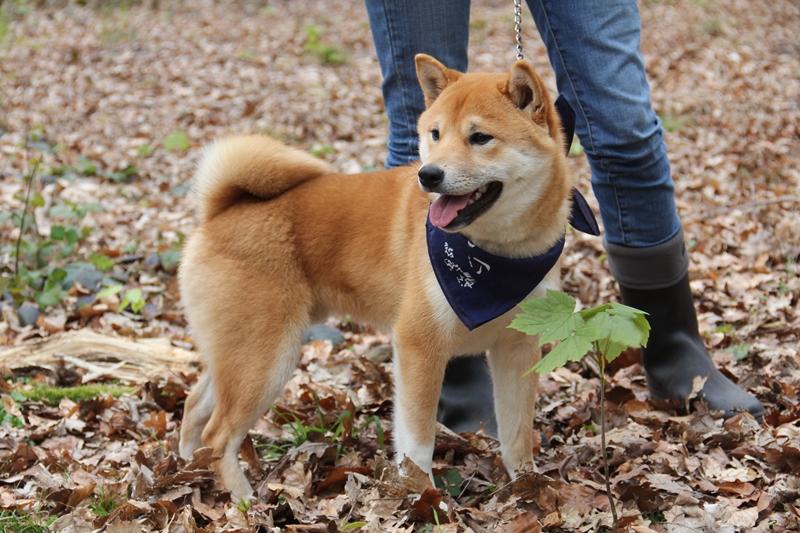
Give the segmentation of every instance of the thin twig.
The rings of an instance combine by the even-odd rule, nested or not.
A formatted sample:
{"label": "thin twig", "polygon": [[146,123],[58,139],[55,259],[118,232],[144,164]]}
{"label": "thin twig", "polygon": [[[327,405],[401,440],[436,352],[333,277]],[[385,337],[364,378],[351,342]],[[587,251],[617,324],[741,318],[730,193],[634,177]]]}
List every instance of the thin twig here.
{"label": "thin twig", "polygon": [[16,244],[15,263],[14,271],[17,276],[19,273],[19,263],[21,242],[25,227],[25,221],[29,204],[31,189],[32,191],[32,185],[35,179],[38,168],[38,162],[35,162],[29,178],[24,205],[24,206],[20,223],[20,232],[18,236]]}
{"label": "thin twig", "polygon": [[600,398],[601,418],[601,449],[604,468],[604,475],[607,494],[612,515],[613,527],[614,533],[618,533],[618,520],[614,501],[611,489],[609,469],[606,445],[606,435],[605,420],[606,416],[605,407],[605,396],[604,392],[606,383],[604,374],[605,366],[605,355],[598,352],[598,364],[600,368],[601,384]]}

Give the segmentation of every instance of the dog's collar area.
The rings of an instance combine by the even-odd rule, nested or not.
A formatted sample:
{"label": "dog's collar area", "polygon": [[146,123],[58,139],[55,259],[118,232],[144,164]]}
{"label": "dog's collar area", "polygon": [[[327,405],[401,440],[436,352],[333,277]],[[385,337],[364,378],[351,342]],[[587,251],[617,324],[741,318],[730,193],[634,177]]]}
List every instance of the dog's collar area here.
{"label": "dog's collar area", "polygon": [[[543,254],[528,258],[514,259],[494,255],[479,248],[460,233],[447,233],[436,227],[428,220],[426,224],[426,234],[429,257],[439,285],[449,304],[463,324],[470,330],[474,329],[506,313],[526,298],[555,265],[563,250],[565,240],[563,236],[552,248]],[[570,224],[577,230],[594,235],[600,235],[597,223],[586,201],[579,191],[573,189],[573,200]]]}
{"label": "dog's collar area", "polygon": [[[429,257],[438,282],[450,306],[465,326],[472,330],[506,313],[526,298],[555,265],[563,250],[565,239],[564,235],[548,252],[535,257],[516,259],[501,257],[482,250],[459,233],[447,233],[432,224],[429,217],[426,223],[427,242]],[[600,234],[597,222],[584,197],[577,189],[573,189],[570,225],[577,230],[596,236]],[[575,114],[564,96],[560,94],[554,105],[561,119],[568,155],[575,127]]]}

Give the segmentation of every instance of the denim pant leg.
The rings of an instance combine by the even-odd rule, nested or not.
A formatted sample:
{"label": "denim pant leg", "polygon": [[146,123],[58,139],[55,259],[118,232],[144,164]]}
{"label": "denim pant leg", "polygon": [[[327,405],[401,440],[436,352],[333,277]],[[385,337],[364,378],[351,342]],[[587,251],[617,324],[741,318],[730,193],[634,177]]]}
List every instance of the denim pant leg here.
{"label": "denim pant leg", "polygon": [[558,89],[569,101],[577,115],[576,132],[586,152],[592,171],[592,186],[598,200],[608,242],[631,247],[646,247],[662,243],[676,235],[680,228],[674,197],[674,188],[660,121],[652,109],[643,60],[639,48],[641,24],[636,0],[601,0],[588,2],[581,0],[527,0],[556,74]]}
{"label": "denim pant leg", "polygon": [[402,165],[418,159],[418,140],[416,128],[418,117],[425,110],[424,100],[417,77],[414,56],[419,53],[430,54],[449,68],[465,72],[468,65],[467,54],[469,31],[469,12],[470,0],[365,0],[373,37],[384,80],[382,87],[390,128],[386,167],[392,167]]}

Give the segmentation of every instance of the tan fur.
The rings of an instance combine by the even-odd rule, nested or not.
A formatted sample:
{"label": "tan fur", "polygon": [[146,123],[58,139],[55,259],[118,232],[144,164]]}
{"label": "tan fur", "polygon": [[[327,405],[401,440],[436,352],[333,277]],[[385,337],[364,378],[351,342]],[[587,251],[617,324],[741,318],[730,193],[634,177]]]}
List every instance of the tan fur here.
{"label": "tan fur", "polygon": [[[209,367],[187,400],[181,436],[181,453],[185,458],[201,445],[212,446],[222,458],[215,467],[226,487],[237,497],[247,498],[253,492],[238,463],[237,454],[243,438],[280,392],[297,364],[303,329],[332,314],[346,314],[392,333],[395,350],[395,447],[399,461],[405,454],[429,473],[436,429],[435,416],[446,361],[454,355],[487,351],[493,376],[503,460],[512,473],[533,468],[532,426],[537,380],[519,377],[540,358],[537,340],[506,328],[516,310],[470,332],[460,323],[440,292],[429,262],[425,240],[425,223],[429,203],[436,195],[422,193],[417,182],[418,165],[354,175],[335,174],[324,162],[263,136],[225,138],[207,148],[196,175],[201,224],[187,242],[179,275],[181,291],[193,335]],[[572,179],[567,168],[558,121],[544,85],[528,65],[519,61],[508,74],[458,74],[427,56],[417,56],[418,70],[428,106],[419,123],[422,162],[439,164],[446,172],[445,185],[460,195],[499,179],[505,187],[497,203],[461,232],[474,242],[494,254],[518,257],[540,253],[560,238],[566,228]],[[464,141],[476,127],[496,138],[489,146],[473,146]],[[560,283],[557,265],[533,293],[539,295]],[[438,143],[431,142],[430,129],[434,124],[443,132]]]}

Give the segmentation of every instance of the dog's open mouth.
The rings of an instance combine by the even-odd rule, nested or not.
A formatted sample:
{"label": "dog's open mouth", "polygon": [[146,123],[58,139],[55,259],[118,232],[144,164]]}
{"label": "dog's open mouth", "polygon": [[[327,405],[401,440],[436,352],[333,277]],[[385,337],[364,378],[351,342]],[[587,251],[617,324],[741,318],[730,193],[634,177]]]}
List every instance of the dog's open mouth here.
{"label": "dog's open mouth", "polygon": [[470,193],[456,196],[442,195],[431,204],[429,214],[430,222],[437,227],[456,230],[465,227],[487,211],[499,197],[502,189],[502,182],[491,182]]}

